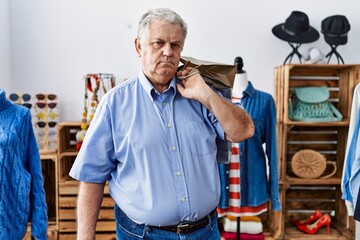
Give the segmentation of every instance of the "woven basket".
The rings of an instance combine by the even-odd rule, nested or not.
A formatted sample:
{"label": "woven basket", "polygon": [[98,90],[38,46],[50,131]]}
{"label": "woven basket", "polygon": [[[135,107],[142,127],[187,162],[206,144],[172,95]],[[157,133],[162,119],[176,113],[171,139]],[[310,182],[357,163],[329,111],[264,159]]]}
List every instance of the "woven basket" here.
{"label": "woven basket", "polygon": [[337,168],[335,163],[331,161],[327,161],[324,155],[314,150],[308,149],[297,151],[292,158],[291,162],[291,166],[293,173],[297,176],[301,178],[311,179],[318,178],[324,173],[328,164],[333,165],[333,171],[329,174],[320,178],[326,178],[330,177],[335,174]]}

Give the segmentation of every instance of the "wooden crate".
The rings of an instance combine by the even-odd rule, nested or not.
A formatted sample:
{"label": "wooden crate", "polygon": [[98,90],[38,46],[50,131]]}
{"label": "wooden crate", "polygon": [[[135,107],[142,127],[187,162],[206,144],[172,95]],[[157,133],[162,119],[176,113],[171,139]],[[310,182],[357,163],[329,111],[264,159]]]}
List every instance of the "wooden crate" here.
{"label": "wooden crate", "polygon": [[[76,134],[80,129],[81,122],[66,122],[62,123],[59,123],[58,132],[59,139],[58,164],[58,173],[59,177],[58,182],[59,186],[58,191],[59,205],[58,209],[59,221],[58,225],[59,231],[59,239],[76,239],[76,232],[77,228],[76,223],[76,206],[77,196],[79,189],[79,182],[73,179],[69,175],[69,173],[78,153],[76,149]],[[108,184],[105,184],[104,197],[101,207],[96,230],[96,239],[116,239],[116,234],[114,214],[114,202],[109,193]]]}
{"label": "wooden crate", "polygon": [[77,152],[76,147],[76,134],[80,129],[81,131],[81,123],[79,122],[63,122],[58,124],[58,131],[59,143],[58,152],[59,154],[70,153],[75,153]]}
{"label": "wooden crate", "polygon": [[[298,64],[290,64],[275,68],[275,100],[277,108],[277,124],[279,163],[280,193],[282,208],[282,219],[278,228],[281,232],[279,239],[353,239],[355,227],[353,219],[347,215],[345,204],[341,197],[341,179],[345,156],[347,135],[354,88],[359,82],[360,65],[338,65],[328,64],[320,65]],[[327,86],[330,91],[330,100],[339,110],[343,116],[343,120],[338,122],[305,122],[293,121],[288,118],[288,103],[294,87],[303,87],[305,86]],[[313,149],[325,155],[326,159],[335,163],[337,168],[335,175],[325,179],[305,179],[297,177],[291,170],[291,159],[296,152],[303,149]],[[332,219],[331,228],[331,234],[327,234],[325,228],[321,229],[314,235],[305,234],[299,231],[291,224],[290,219],[304,219],[311,215],[316,209],[320,209],[325,213],[329,213]],[[332,169],[328,167],[324,174],[329,173]]]}
{"label": "wooden crate", "polygon": [[69,175],[70,170],[75,160],[77,155],[76,142],[76,133],[81,130],[81,122],[64,122],[58,124],[58,134],[59,140],[58,157],[59,159],[58,164],[58,168],[59,182],[71,180],[71,178]]}
{"label": "wooden crate", "polygon": [[[288,119],[288,102],[294,87],[313,86],[327,86],[330,91],[331,97],[330,101],[336,106],[343,115],[344,119],[340,124],[346,125],[349,120],[353,95],[355,86],[360,82],[359,76],[360,70],[360,65],[347,65],[343,64],[338,65],[332,64],[290,64],[284,65],[275,68],[275,100],[277,107],[277,119],[279,123],[295,124],[298,122],[294,122]],[[314,123],[310,123],[311,126]],[[334,123],[330,123],[331,126]]]}
{"label": "wooden crate", "polygon": [[[77,196],[79,188],[79,183],[76,181],[71,180],[67,181],[59,182],[59,239],[76,239],[76,208]],[[116,228],[114,216],[114,202],[109,193],[108,185],[106,184],[104,192],[104,197],[99,214],[99,216],[96,230],[96,234],[99,235],[99,240],[101,236],[105,237],[106,235],[110,240],[116,233]]]}
{"label": "wooden crate", "polygon": [[[58,223],[58,186],[57,163],[57,154],[48,153],[50,154],[41,154],[40,156],[42,167],[42,171],[43,181],[45,193],[45,198],[47,207],[48,227],[48,240],[57,239]],[[26,235],[23,239],[31,239],[31,225],[29,222],[29,226]]]}
{"label": "wooden crate", "polygon": [[42,169],[44,186],[45,191],[46,195],[46,200],[48,216],[48,225],[57,227],[58,223],[58,191],[57,158],[57,154],[41,154]]}
{"label": "wooden crate", "polygon": [[[58,230],[56,226],[54,226],[50,225],[48,228],[47,232],[47,236],[48,240],[56,240],[60,239],[58,237]],[[24,240],[32,240],[35,238],[32,238],[31,233],[31,227],[29,226],[26,234],[23,239]]]}
{"label": "wooden crate", "polygon": [[[116,233],[110,232],[108,233],[96,233],[95,239],[98,240],[116,240]],[[76,234],[70,233],[60,233],[59,236],[59,240],[76,240]]]}
{"label": "wooden crate", "polygon": [[282,226],[281,222],[283,218],[282,215],[281,211],[276,211],[276,212],[271,210],[271,206],[269,206],[268,211],[261,214],[259,216],[263,225],[263,232],[265,239],[265,240],[269,240],[280,239],[283,231],[281,228]]}

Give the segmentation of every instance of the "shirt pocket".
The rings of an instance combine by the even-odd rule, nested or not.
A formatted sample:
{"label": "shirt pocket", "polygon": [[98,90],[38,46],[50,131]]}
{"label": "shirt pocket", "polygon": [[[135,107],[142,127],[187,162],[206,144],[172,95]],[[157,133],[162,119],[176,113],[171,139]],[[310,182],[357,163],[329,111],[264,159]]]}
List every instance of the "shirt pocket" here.
{"label": "shirt pocket", "polygon": [[211,130],[202,122],[194,121],[186,123],[187,139],[188,145],[192,154],[197,155],[205,155],[212,154],[216,153],[216,134],[211,132]]}

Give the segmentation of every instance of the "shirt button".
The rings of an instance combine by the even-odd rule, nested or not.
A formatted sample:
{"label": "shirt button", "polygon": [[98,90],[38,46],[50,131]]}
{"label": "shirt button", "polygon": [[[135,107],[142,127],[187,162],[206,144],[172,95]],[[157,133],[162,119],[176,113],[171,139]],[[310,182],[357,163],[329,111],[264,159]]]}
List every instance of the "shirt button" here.
{"label": "shirt button", "polygon": [[176,176],[180,176],[181,175],[180,171],[177,171],[176,174]]}
{"label": "shirt button", "polygon": [[183,202],[185,201],[185,198],[183,197],[181,197],[180,201]]}
{"label": "shirt button", "polygon": [[166,102],[163,102],[162,105],[165,106],[166,106]]}
{"label": "shirt button", "polygon": [[168,123],[167,126],[169,128],[173,127],[172,126],[171,123]]}
{"label": "shirt button", "polygon": [[176,151],[176,147],[174,145],[171,149],[172,151]]}

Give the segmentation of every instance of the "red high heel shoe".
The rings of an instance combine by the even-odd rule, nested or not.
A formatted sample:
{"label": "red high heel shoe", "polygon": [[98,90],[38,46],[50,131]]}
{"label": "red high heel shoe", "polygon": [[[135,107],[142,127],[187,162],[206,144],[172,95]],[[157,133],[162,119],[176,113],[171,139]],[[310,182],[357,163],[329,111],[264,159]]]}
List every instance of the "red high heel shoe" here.
{"label": "red high heel shoe", "polygon": [[321,210],[319,209],[317,209],[311,216],[304,220],[291,220],[291,223],[295,225],[295,226],[300,225],[307,225],[321,218],[322,216]]}
{"label": "red high heel shoe", "polygon": [[297,225],[297,229],[309,234],[314,234],[323,226],[327,226],[327,231],[329,235],[330,233],[330,228],[331,218],[329,214],[324,214],[322,217],[312,224],[304,225]]}

